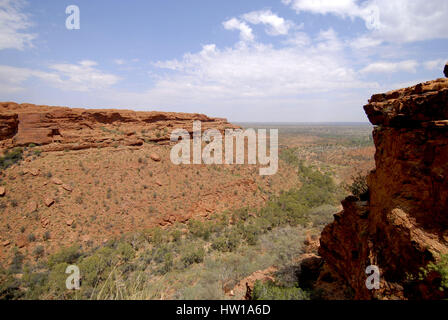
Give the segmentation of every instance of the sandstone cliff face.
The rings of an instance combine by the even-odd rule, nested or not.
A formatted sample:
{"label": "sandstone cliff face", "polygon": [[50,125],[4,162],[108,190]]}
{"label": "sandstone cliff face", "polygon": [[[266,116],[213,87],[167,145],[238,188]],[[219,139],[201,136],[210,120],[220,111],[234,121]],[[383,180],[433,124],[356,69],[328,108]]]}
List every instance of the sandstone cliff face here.
{"label": "sandstone cliff face", "polygon": [[65,107],[59,107],[39,106],[31,104],[19,104],[11,102],[0,102],[0,148],[6,148],[36,144],[43,145],[43,151],[75,150],[97,147],[103,147],[119,145],[141,145],[144,141],[162,144],[169,143],[171,131],[177,128],[183,128],[192,131],[192,122],[198,120],[202,122],[202,130],[214,128],[222,131],[227,128],[239,128],[229,123],[225,119],[211,118],[201,114],[176,113],[172,112],[138,112],[126,110],[73,109]]}
{"label": "sandstone cliff face", "polygon": [[[335,221],[325,228],[321,236],[319,252],[325,262],[318,285],[325,288],[325,282],[337,282],[349,286],[353,298],[360,299],[385,298],[414,299],[422,298],[426,299],[443,298],[445,294],[437,290],[437,276],[432,279],[423,281],[411,280],[409,276],[418,275],[421,267],[440,258],[440,254],[448,253],[448,79],[439,79],[412,87],[373,96],[364,108],[371,122],[376,126],[373,133],[376,150],[375,159],[376,167],[367,178],[370,192],[369,201],[362,202],[352,196],[342,202],[344,210],[335,215]],[[365,271],[368,265],[377,265],[381,272],[381,285],[379,290],[368,290],[365,284],[366,276]]]}

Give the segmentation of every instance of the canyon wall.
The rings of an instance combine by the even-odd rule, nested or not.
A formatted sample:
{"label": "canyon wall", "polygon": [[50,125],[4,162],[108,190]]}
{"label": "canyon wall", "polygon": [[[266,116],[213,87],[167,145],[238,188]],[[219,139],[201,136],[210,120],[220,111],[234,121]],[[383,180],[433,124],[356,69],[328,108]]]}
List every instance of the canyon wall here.
{"label": "canyon wall", "polygon": [[[364,108],[371,123],[375,126],[373,134],[376,151],[375,158],[376,168],[368,175],[369,196],[364,201],[352,196],[343,201],[343,211],[335,215],[334,221],[324,229],[321,235],[319,253],[325,261],[316,287],[326,289],[332,286],[346,286],[345,292],[350,298],[361,299],[437,299],[447,297],[446,293],[438,290],[441,275],[432,275],[426,279],[420,280],[416,277],[429,262],[438,261],[441,254],[448,253],[448,79],[439,79],[407,88],[373,96]],[[367,277],[365,268],[370,265],[379,266],[381,283],[379,290],[367,290],[365,282]]]}
{"label": "canyon wall", "polygon": [[0,102],[0,148],[4,149],[32,144],[43,145],[42,151],[49,151],[72,150],[122,145],[140,145],[146,142],[165,144],[169,143],[170,133],[177,128],[182,128],[192,132],[193,121],[198,120],[202,122],[202,130],[213,128],[223,131],[227,128],[231,129],[240,128],[229,123],[225,119],[208,117],[202,114],[196,114],[152,111],[148,112],[140,112],[124,110],[73,109],[65,107],[53,107],[28,104],[19,104],[12,102]]}

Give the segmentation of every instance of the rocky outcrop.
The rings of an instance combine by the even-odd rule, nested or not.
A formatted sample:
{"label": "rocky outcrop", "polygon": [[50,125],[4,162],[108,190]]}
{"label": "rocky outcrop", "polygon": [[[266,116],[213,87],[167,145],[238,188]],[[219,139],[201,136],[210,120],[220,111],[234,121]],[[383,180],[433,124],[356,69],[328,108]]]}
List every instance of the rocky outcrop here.
{"label": "rocky outcrop", "polygon": [[[352,196],[343,201],[343,211],[335,215],[334,221],[324,229],[321,235],[319,252],[325,262],[317,287],[326,287],[329,282],[342,283],[349,288],[349,297],[357,299],[438,299],[448,295],[438,290],[441,276],[431,275],[432,279],[419,280],[417,276],[429,262],[439,261],[441,254],[448,253],[448,79],[439,79],[407,88],[373,96],[364,108],[370,121],[375,125],[373,135],[376,148],[375,160],[376,168],[368,175],[369,197],[368,201],[362,201]],[[366,268],[370,265],[379,266],[381,283],[379,290],[368,290],[365,283],[367,277]]]}
{"label": "rocky outcrop", "polygon": [[182,128],[192,132],[192,122],[198,120],[202,122],[202,130],[213,128],[223,131],[227,128],[239,128],[220,118],[211,118],[201,114],[176,113],[172,112],[140,112],[124,110],[73,109],[65,107],[57,107],[41,106],[30,104],[19,104],[12,102],[0,102],[0,148],[4,149],[17,146],[25,146],[31,144],[43,145],[43,151],[76,150],[91,148],[122,145],[133,146],[141,145],[145,142],[152,142],[162,144],[168,144],[171,131],[177,128]]}

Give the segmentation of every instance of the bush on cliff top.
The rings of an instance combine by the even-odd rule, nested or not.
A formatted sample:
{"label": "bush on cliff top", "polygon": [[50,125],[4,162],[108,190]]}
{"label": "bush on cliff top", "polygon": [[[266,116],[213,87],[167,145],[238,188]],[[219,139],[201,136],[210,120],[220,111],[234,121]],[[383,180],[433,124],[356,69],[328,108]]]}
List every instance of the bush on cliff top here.
{"label": "bush on cliff top", "polygon": [[368,200],[369,186],[368,188],[367,181],[367,175],[360,172],[359,171],[356,175],[352,176],[352,180],[353,180],[352,184],[349,185],[345,184],[344,187],[347,191],[351,192],[351,194],[363,201],[364,201]]}

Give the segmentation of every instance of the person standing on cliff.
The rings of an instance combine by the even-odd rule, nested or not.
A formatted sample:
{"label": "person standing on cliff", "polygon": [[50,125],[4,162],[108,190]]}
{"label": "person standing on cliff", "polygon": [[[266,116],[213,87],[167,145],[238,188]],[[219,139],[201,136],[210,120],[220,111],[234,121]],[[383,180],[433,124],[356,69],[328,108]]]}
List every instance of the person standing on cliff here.
{"label": "person standing on cliff", "polygon": [[445,65],[444,69],[444,73],[445,77],[447,77],[448,79],[448,61]]}

